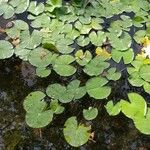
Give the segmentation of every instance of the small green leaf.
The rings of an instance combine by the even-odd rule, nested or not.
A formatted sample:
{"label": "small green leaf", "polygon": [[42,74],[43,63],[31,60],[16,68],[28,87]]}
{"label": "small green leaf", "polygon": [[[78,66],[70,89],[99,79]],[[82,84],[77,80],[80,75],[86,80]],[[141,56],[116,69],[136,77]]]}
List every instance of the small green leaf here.
{"label": "small green leaf", "polygon": [[109,101],[105,106],[105,107],[107,111],[110,116],[115,116],[119,114],[121,110],[120,104],[118,101],[118,103],[114,105],[113,102],[114,101]]}
{"label": "small green leaf", "polygon": [[83,109],[83,115],[86,120],[92,120],[96,118],[98,114],[98,109],[96,108],[89,107],[89,109]]}

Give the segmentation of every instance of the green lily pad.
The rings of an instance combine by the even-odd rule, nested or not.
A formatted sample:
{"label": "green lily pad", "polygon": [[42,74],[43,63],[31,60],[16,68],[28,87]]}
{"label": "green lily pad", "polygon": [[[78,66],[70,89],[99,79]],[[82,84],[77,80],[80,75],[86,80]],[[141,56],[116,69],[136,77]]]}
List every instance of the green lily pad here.
{"label": "green lily pad", "polygon": [[107,98],[110,94],[111,92],[111,88],[108,86],[105,85],[108,83],[108,80],[104,79],[106,78],[100,77],[95,77],[90,79],[89,79],[86,84],[86,89],[88,94],[92,97],[96,99],[103,99]]}
{"label": "green lily pad", "polygon": [[104,32],[100,31],[97,32],[97,33],[94,31],[92,31],[89,35],[90,40],[93,45],[98,46],[102,46],[102,45],[106,40],[106,34]]}
{"label": "green lily pad", "polygon": [[116,49],[112,49],[112,58],[115,62],[119,63],[123,57],[123,60],[126,65],[127,64],[131,63],[133,61],[134,57],[134,53],[132,49],[131,48],[124,51],[121,51]]}
{"label": "green lily pad", "polygon": [[98,114],[98,110],[99,109],[90,107],[87,109],[83,109],[83,115],[86,120],[92,120],[96,118]]}
{"label": "green lily pad", "polygon": [[150,65],[144,65],[140,68],[140,72],[138,73],[140,73],[140,77],[146,81],[150,82]]}
{"label": "green lily pad", "polygon": [[27,112],[28,113],[37,113],[43,111],[46,107],[47,105],[45,101],[44,100],[45,96],[46,96],[43,92],[39,91],[35,91],[35,92],[30,93],[25,99],[23,103],[24,108]]}
{"label": "green lily pad", "polygon": [[30,52],[29,58],[29,62],[34,66],[38,67],[43,68],[49,65],[50,63],[51,65],[51,61],[52,53],[48,50],[41,48],[37,48],[33,50]]}
{"label": "green lily pad", "polygon": [[27,125],[33,128],[42,128],[46,126],[52,121],[53,117],[53,111],[51,110],[46,110],[46,111],[35,113],[27,113],[25,118],[26,120]]}
{"label": "green lily pad", "polygon": [[77,80],[73,80],[73,81],[69,83],[67,87],[61,85],[56,83],[57,84],[52,84],[47,87],[46,92],[48,96],[54,99],[58,100],[63,103],[67,103],[73,100],[79,99],[83,97],[86,93],[86,90],[84,86],[79,87],[80,83],[81,82]]}
{"label": "green lily pad", "polygon": [[133,119],[141,117],[144,117],[146,115],[147,109],[147,105],[143,97],[138,94],[134,93],[130,93],[129,95],[128,93],[128,97],[130,102],[123,100],[120,101],[120,104],[122,112],[129,118]]}
{"label": "green lily pad", "polygon": [[87,37],[81,36],[77,38],[77,44],[82,47],[86,46],[90,43],[90,39]]}
{"label": "green lily pad", "polygon": [[150,119],[150,109],[149,107],[147,113],[145,117],[138,118],[134,120],[134,123],[137,129],[142,133],[148,135],[150,135],[150,125],[149,127]]}
{"label": "green lily pad", "polygon": [[37,1],[31,1],[28,9],[28,12],[32,13],[32,14],[37,16],[43,12],[44,12],[44,8],[45,8],[43,3],[38,3],[37,5]]}
{"label": "green lily pad", "polygon": [[3,59],[10,58],[14,53],[13,45],[9,42],[4,40],[0,40],[0,59]]}
{"label": "green lily pad", "polygon": [[69,64],[75,61],[75,58],[73,56],[69,55],[63,55],[59,56],[56,60],[54,66],[53,64],[53,68],[56,72],[57,73],[62,76],[69,76],[73,75],[76,71],[76,70],[77,69]]}
{"label": "green lily pad", "polygon": [[90,127],[86,127],[82,124],[78,125],[76,117],[72,117],[70,118],[66,121],[64,126],[65,126],[63,130],[63,133],[66,140],[70,145],[74,147],[78,147],[81,146],[87,142],[90,136]]}
{"label": "green lily pad", "polygon": [[39,68],[36,68],[36,75],[43,78],[44,77],[46,77],[50,75],[51,73],[51,69],[41,68],[37,67]]}
{"label": "green lily pad", "polygon": [[89,63],[92,58],[92,54],[88,51],[83,52],[83,50],[78,50],[75,54],[75,56],[76,60],[79,65],[84,66],[88,63]]}
{"label": "green lily pad", "polygon": [[108,80],[111,80],[115,81],[120,79],[121,75],[121,73],[120,72],[116,72],[116,68],[111,68],[107,71],[107,75],[106,76]]}
{"label": "green lily pad", "polygon": [[118,101],[118,103],[114,105],[113,102],[114,101],[109,101],[105,106],[105,107],[107,111],[110,116],[115,116],[119,114],[121,110],[120,104]]}
{"label": "green lily pad", "polygon": [[110,64],[104,60],[106,60],[106,59],[100,56],[98,56],[94,58],[87,64],[86,65],[84,69],[84,72],[89,75],[92,76],[97,76],[101,74],[101,72],[102,74],[104,70],[110,66]]}

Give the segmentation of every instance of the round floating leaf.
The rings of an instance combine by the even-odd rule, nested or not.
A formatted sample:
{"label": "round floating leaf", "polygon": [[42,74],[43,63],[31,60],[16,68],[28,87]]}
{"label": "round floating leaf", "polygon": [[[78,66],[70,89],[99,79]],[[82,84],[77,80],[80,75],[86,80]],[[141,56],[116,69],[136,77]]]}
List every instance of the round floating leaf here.
{"label": "round floating leaf", "polygon": [[75,54],[76,60],[79,65],[84,66],[92,59],[92,54],[88,51],[83,52],[83,50],[78,50]]}
{"label": "round floating leaf", "polygon": [[121,110],[120,104],[118,101],[118,103],[114,105],[113,102],[114,101],[109,101],[105,106],[105,107],[107,111],[110,116],[115,116],[119,114]]}
{"label": "round floating leaf", "polygon": [[147,83],[144,83],[143,87],[145,91],[146,92],[150,94],[150,83],[146,82]]}
{"label": "round floating leaf", "polygon": [[102,46],[102,45],[106,40],[106,34],[104,32],[100,31],[97,32],[97,33],[94,31],[92,31],[89,35],[90,40],[93,45],[98,46]]}
{"label": "round floating leaf", "polygon": [[150,82],[150,65],[143,65],[140,69],[140,77],[142,78],[146,81]]}
{"label": "round floating leaf", "polygon": [[121,60],[122,57],[123,59],[125,64],[128,64],[132,62],[134,58],[134,53],[132,49],[130,49],[132,48],[128,49],[125,51],[121,51],[116,49],[112,49],[112,58],[115,62],[119,63]]}
{"label": "round floating leaf", "polygon": [[83,109],[83,115],[86,120],[92,120],[96,118],[98,114],[98,109],[96,108],[89,107],[89,109]]}
{"label": "round floating leaf", "polygon": [[73,56],[69,55],[62,55],[57,58],[53,67],[56,72],[57,73],[62,76],[69,76],[73,75],[76,71],[76,70],[77,69],[69,64],[75,61],[75,58]]}
{"label": "round floating leaf", "polygon": [[36,75],[40,77],[46,77],[50,75],[51,74],[51,70],[50,69],[42,68],[38,68],[40,67],[36,68]]}
{"label": "round floating leaf", "polygon": [[121,73],[120,72],[116,72],[116,68],[111,68],[107,71],[107,75],[106,76],[108,80],[111,80],[115,81],[120,79],[121,75]]}
{"label": "round floating leaf", "polygon": [[78,125],[76,118],[77,117],[72,117],[70,118],[66,121],[64,126],[65,126],[63,130],[63,133],[66,140],[70,145],[74,147],[78,147],[81,146],[87,142],[90,136],[89,130],[90,132],[90,127],[86,127],[82,124]]}
{"label": "round floating leaf", "polygon": [[130,102],[123,100],[120,101],[120,104],[122,112],[129,118],[133,119],[141,117],[144,117],[147,111],[147,105],[143,97],[138,94],[134,93],[130,93],[129,95],[128,93],[128,97]]}
{"label": "round floating leaf", "polygon": [[104,70],[110,66],[111,65],[107,62],[105,62],[106,59],[100,56],[98,56],[93,59],[85,66],[84,71],[85,73],[91,76],[97,76],[101,74]]}
{"label": "round floating leaf", "polygon": [[37,16],[37,15],[41,14],[44,10],[44,4],[42,3],[38,3],[37,5],[37,1],[31,1],[28,9],[28,12],[32,13],[32,14]]}
{"label": "round floating leaf", "polygon": [[14,54],[14,50],[12,44],[7,41],[3,40],[0,40],[0,59],[4,59],[9,58]]}
{"label": "round floating leaf", "polygon": [[134,120],[134,123],[137,129],[144,134],[150,135],[150,124],[149,126],[150,120],[150,108],[148,108],[148,111],[145,117],[140,117]]}
{"label": "round floating leaf", "polygon": [[63,103],[67,103],[73,100],[73,96],[75,96],[70,93],[68,93],[66,87],[59,84],[52,84],[48,86],[46,90],[47,95],[52,98],[58,100]]}
{"label": "round floating leaf", "polygon": [[73,100],[79,99],[83,97],[86,93],[86,89],[85,86],[81,86],[80,88],[80,81],[78,80],[74,80],[70,82],[67,87],[67,92],[71,94],[72,96],[73,94],[72,98],[73,96]]}
{"label": "round floating leaf", "polygon": [[129,34],[124,32],[121,36],[122,37],[117,38],[119,37],[112,35],[109,36],[110,40],[110,42],[113,48],[123,51],[129,49],[131,45],[132,41],[130,35]]}
{"label": "round floating leaf", "polygon": [[49,65],[51,62],[52,53],[48,50],[41,48],[37,48],[33,50],[30,52],[29,58],[29,62],[34,66],[38,67],[43,68]]}
{"label": "round floating leaf", "polygon": [[52,121],[53,117],[53,111],[51,110],[47,110],[45,111],[36,113],[32,112],[34,113],[27,113],[26,115],[26,119],[25,117],[26,121],[26,122],[28,125],[29,126],[33,128],[42,128],[46,126]]}
{"label": "round floating leaf", "polygon": [[39,91],[35,91],[35,92],[30,93],[25,99],[23,104],[24,108],[27,112],[28,113],[37,113],[43,111],[46,107],[47,105],[45,101],[44,102],[44,97],[46,96],[43,92]]}
{"label": "round floating leaf", "polygon": [[86,46],[90,43],[90,39],[87,37],[81,36],[77,38],[77,44],[82,47]]}
{"label": "round floating leaf", "polygon": [[92,97],[96,99],[102,99],[106,98],[110,95],[111,91],[111,89],[108,85],[107,87],[106,85],[108,82],[109,81],[104,78],[100,77],[95,77],[90,79],[89,79],[86,84],[86,89],[88,94]]}

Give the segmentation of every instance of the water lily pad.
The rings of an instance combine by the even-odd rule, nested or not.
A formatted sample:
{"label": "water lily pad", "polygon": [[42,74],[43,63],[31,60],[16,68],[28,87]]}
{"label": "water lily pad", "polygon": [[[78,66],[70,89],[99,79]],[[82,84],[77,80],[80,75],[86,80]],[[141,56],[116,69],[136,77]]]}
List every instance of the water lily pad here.
{"label": "water lily pad", "polygon": [[146,81],[150,82],[150,65],[143,65],[140,69],[140,74],[141,78],[142,78]]}
{"label": "water lily pad", "polygon": [[29,58],[29,62],[34,66],[43,68],[49,65],[50,63],[51,65],[51,61],[52,53],[48,50],[41,48],[37,48],[35,49],[30,52]]}
{"label": "water lily pad", "polygon": [[147,113],[145,117],[138,118],[134,120],[134,123],[137,129],[144,134],[150,135],[150,125],[149,127],[150,119],[150,109],[149,107]]}
{"label": "water lily pad", "polygon": [[88,63],[89,63],[89,62],[92,58],[92,54],[88,51],[83,52],[83,50],[78,50],[75,54],[76,60],[79,65],[84,66]]}
{"label": "water lily pad", "polygon": [[13,45],[9,42],[4,40],[0,40],[0,59],[10,58],[14,53]]}
{"label": "water lily pad", "polygon": [[111,91],[111,89],[108,85],[107,87],[106,85],[108,82],[109,81],[104,78],[100,77],[95,77],[90,79],[89,79],[86,84],[86,89],[88,94],[92,97],[96,99],[102,99],[106,98],[110,95]]}
{"label": "water lily pad", "polygon": [[65,126],[63,130],[64,136],[66,140],[70,145],[74,147],[78,147],[81,146],[87,142],[90,136],[90,127],[87,127],[82,124],[78,125],[76,117],[72,117],[70,118],[66,121],[64,126]]}
{"label": "water lily pad", "polygon": [[110,64],[104,60],[106,60],[106,59],[100,56],[98,56],[94,58],[85,66],[84,71],[85,73],[91,76],[97,76],[101,74],[104,70],[110,66]]}
{"label": "water lily pad", "polygon": [[122,112],[129,118],[133,119],[141,117],[144,117],[146,115],[147,109],[147,105],[143,97],[138,94],[134,93],[130,93],[129,95],[128,93],[128,97],[130,102],[123,100],[120,101],[120,104]]}
{"label": "water lily pad", "polygon": [[126,65],[127,64],[131,63],[133,61],[134,57],[134,53],[132,49],[131,48],[124,51],[121,51],[116,49],[112,49],[112,58],[115,62],[119,63],[123,57],[123,60]]}
{"label": "water lily pad", "polygon": [[53,68],[56,72],[57,73],[62,76],[69,76],[73,75],[76,71],[76,70],[77,69],[69,64],[75,61],[75,58],[73,56],[69,55],[62,55],[60,56],[56,59],[54,66],[53,67]]}
{"label": "water lily pad", "polygon": [[33,128],[42,128],[46,126],[52,121],[53,117],[53,111],[51,110],[46,110],[46,111],[35,113],[27,113],[25,119],[26,119],[26,123],[29,124],[27,125]]}
{"label": "water lily pad", "polygon": [[46,90],[47,95],[52,98],[58,100],[63,103],[67,103],[73,100],[79,99],[83,97],[86,93],[86,90],[84,86],[79,87],[80,83],[81,82],[77,80],[73,80],[73,81],[69,83],[67,87],[61,85],[56,83],[54,84],[49,85]]}
{"label": "water lily pad", "polygon": [[108,80],[111,80],[115,81],[120,79],[121,75],[121,73],[120,72],[116,72],[116,68],[111,68],[107,71],[107,75],[106,76]]}
{"label": "water lily pad", "polygon": [[98,46],[102,46],[102,45],[106,40],[106,34],[104,32],[100,31],[97,32],[97,33],[94,31],[92,31],[89,35],[90,40],[93,45]]}
{"label": "water lily pad", "polygon": [[43,92],[39,91],[37,91],[30,93],[25,99],[23,105],[25,110],[29,113],[37,113],[43,111],[46,107],[47,105],[45,101],[44,102],[44,97],[46,96]]}
{"label": "water lily pad", "polygon": [[48,69],[39,67],[37,68],[36,69],[36,75],[43,78],[44,77],[46,77],[50,75],[51,73],[51,69]]}
{"label": "water lily pad", "polygon": [[77,38],[77,44],[82,47],[86,46],[90,43],[90,39],[87,37],[81,36]]}
{"label": "water lily pad", "polygon": [[86,120],[92,120],[96,118],[98,114],[98,109],[93,107],[89,107],[88,109],[83,109],[83,115]]}
{"label": "water lily pad", "polygon": [[110,116],[115,116],[119,114],[121,110],[120,104],[118,101],[118,103],[114,105],[113,102],[114,101],[109,101],[105,106],[105,107],[107,111]]}
{"label": "water lily pad", "polygon": [[44,4],[42,3],[37,3],[37,1],[31,1],[28,9],[28,12],[32,13],[32,14],[37,16],[37,15],[41,14],[44,10]]}

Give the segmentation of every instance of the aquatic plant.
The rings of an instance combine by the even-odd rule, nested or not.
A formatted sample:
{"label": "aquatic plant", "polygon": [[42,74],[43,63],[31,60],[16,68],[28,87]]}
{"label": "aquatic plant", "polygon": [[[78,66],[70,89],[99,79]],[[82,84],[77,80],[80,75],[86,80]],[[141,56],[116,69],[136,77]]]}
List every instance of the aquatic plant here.
{"label": "aquatic plant", "polygon": [[[0,59],[4,59],[16,56],[22,60],[28,62],[35,67],[37,76],[41,78],[50,77],[51,73],[56,73],[59,77],[72,78],[66,82],[54,83],[49,84],[45,91],[36,91],[32,92],[25,98],[23,106],[26,112],[26,123],[33,128],[41,128],[46,126],[53,120],[54,114],[58,115],[65,111],[65,107],[61,106],[61,103],[71,103],[80,101],[85,95],[94,101],[101,102],[99,101],[108,100],[113,90],[111,85],[121,78],[122,72],[117,66],[120,62],[123,63],[129,75],[128,80],[132,86],[143,87],[146,93],[150,94],[150,18],[149,14],[150,8],[149,0],[98,0],[93,1],[81,0],[73,0],[69,1],[57,0],[48,0],[44,3],[35,1],[25,0],[0,0],[0,15],[6,19],[10,19],[10,26],[2,30],[6,38],[0,41]],[[125,100],[116,103],[109,101],[105,107],[110,116],[114,116],[122,112],[126,116],[134,121],[135,127],[145,134],[150,134],[150,130],[148,125],[150,122],[150,108],[148,108],[146,102],[143,97],[135,93],[128,94],[129,102]],[[86,143],[90,138],[90,131],[91,127],[83,124],[78,124],[77,119],[74,115],[65,122],[63,133],[67,142],[74,147],[78,147]],[[92,105],[87,108],[83,109],[83,118],[86,121],[95,119],[98,114],[98,109]],[[27,12],[27,19],[30,23],[24,21],[13,17],[23,13]],[[134,43],[141,46],[137,56],[134,50]],[[82,74],[86,79],[78,78]],[[49,101],[45,101],[46,97]],[[134,36],[132,38],[132,31]]]}

